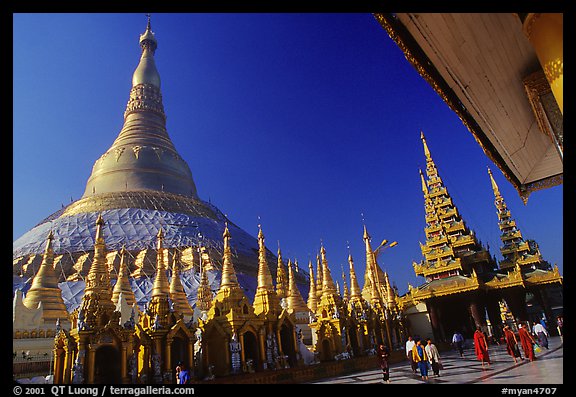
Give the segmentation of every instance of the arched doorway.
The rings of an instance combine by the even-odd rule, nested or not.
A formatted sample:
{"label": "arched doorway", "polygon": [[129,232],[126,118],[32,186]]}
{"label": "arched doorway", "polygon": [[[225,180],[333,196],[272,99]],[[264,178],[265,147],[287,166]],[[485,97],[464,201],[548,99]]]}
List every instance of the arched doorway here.
{"label": "arched doorway", "polygon": [[118,384],[122,383],[120,366],[121,360],[120,352],[113,345],[105,345],[97,348],[95,355],[94,368],[94,384]]}
{"label": "arched doorway", "polygon": [[330,342],[327,338],[322,341],[322,361],[332,361],[333,358],[330,346]]}
{"label": "arched doorway", "polygon": [[244,352],[244,357],[246,361],[247,367],[249,362],[253,362],[251,366],[254,371],[261,368],[261,364],[259,358],[258,351],[259,353],[257,337],[252,331],[248,331],[243,334]]}
{"label": "arched doorway", "polygon": [[174,337],[170,345],[170,349],[171,353],[170,356],[171,360],[170,367],[172,370],[172,383],[176,383],[176,367],[179,363],[183,363],[192,374],[192,368],[188,368],[188,356],[187,341],[180,337]]}
{"label": "arched doorway", "polygon": [[296,366],[297,362],[295,361],[297,360],[296,353],[294,347],[294,336],[293,329],[284,323],[281,327],[280,331],[281,345],[283,353],[288,356],[288,364],[292,367]]}

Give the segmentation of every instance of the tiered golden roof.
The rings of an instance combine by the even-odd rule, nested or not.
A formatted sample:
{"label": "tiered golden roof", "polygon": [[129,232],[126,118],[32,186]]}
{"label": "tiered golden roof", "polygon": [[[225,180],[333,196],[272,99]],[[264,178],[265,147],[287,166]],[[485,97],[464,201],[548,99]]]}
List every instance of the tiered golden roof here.
{"label": "tiered golden roof", "polygon": [[457,275],[470,275],[473,267],[480,267],[486,270],[492,270],[493,264],[489,254],[478,242],[473,232],[468,228],[460,215],[440,177],[436,166],[432,158],[423,133],[420,132],[426,158],[426,174],[429,180],[425,181],[421,169],[420,174],[425,202],[426,242],[421,248],[424,259],[420,264],[413,264],[416,275],[421,275],[429,279]]}

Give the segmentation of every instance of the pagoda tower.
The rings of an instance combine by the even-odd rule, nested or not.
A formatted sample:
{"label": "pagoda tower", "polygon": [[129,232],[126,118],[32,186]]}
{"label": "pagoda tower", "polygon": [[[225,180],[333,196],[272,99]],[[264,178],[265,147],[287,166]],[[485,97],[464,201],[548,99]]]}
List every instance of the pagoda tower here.
{"label": "pagoda tower", "polygon": [[[94,247],[95,221],[100,213],[107,221],[108,252],[116,258],[123,245],[126,251],[125,260],[132,271],[131,278],[151,279],[156,269],[154,245],[148,246],[162,227],[165,235],[164,246],[166,255],[170,257],[176,252],[201,250],[200,255],[205,266],[213,266],[216,271],[221,272],[222,263],[211,263],[210,258],[222,258],[222,234],[225,222],[239,242],[232,247],[235,253],[236,270],[243,275],[243,284],[252,289],[258,271],[256,251],[258,247],[256,238],[234,224],[214,205],[200,199],[192,173],[186,161],[181,157],[168,133],[167,118],[163,102],[163,89],[156,61],[159,45],[148,16],[145,32],[139,36],[139,60],[132,74],[132,82],[123,116],[123,124],[116,138],[111,145],[94,163],[84,188],[82,197],[50,215],[13,243],[13,274],[23,276],[22,280],[32,279],[38,266],[29,263],[39,263],[45,244],[44,238],[51,229],[53,233],[52,249],[59,255],[60,282],[80,282],[87,276]],[[306,285],[308,280],[302,275],[297,275],[298,284]],[[142,306],[151,299],[148,294],[137,303]],[[275,260],[275,255],[268,250],[268,261]],[[65,296],[65,305],[74,304]],[[26,285],[17,285],[24,290]],[[97,80],[89,83],[98,85]]]}
{"label": "pagoda tower", "polygon": [[[300,291],[297,286],[294,273],[293,267],[289,262],[288,271],[288,275],[289,285],[287,301],[288,305],[288,310],[296,315],[297,324],[307,324],[309,320],[309,314],[310,310],[306,304],[302,296]],[[299,265],[295,259],[294,267],[297,267]]]}
{"label": "pagoda tower", "polygon": [[317,304],[318,304],[316,288],[316,282],[313,269],[312,261],[310,259],[309,264],[309,289],[307,305],[311,312],[315,313],[317,309]]}
{"label": "pagoda tower", "polygon": [[[520,321],[525,321],[530,319],[526,303],[526,291],[530,291],[547,319],[554,319],[552,307],[562,305],[562,302],[557,302],[553,305],[551,299],[562,295],[561,288],[563,282],[558,270],[557,266],[552,267],[542,256],[537,243],[533,240],[525,240],[514,219],[513,219],[489,167],[488,172],[495,199],[494,203],[497,211],[498,221],[498,226],[501,232],[500,238],[502,242],[500,249],[503,259],[499,262],[500,272],[506,275],[486,284],[491,287],[499,289],[505,302],[499,302],[500,306],[509,307],[514,317]],[[549,290],[555,288],[561,290],[548,293]]]}
{"label": "pagoda tower", "polygon": [[276,285],[276,292],[281,302],[284,302],[288,295],[288,281],[282,258],[280,247],[278,247],[277,262]]}
{"label": "pagoda tower", "polygon": [[355,270],[353,257],[350,252],[348,257],[350,280],[350,296],[347,303],[347,309],[350,318],[349,322],[349,326],[352,350],[355,356],[361,355],[366,349],[370,348],[370,333],[371,325],[369,321],[372,310],[370,305],[366,299],[362,296],[362,291],[359,285]]}
{"label": "pagoda tower", "polygon": [[280,299],[274,288],[271,275],[266,258],[266,249],[264,241],[265,239],[260,224],[259,227],[258,239],[259,243],[259,259],[258,284],[253,302],[254,311],[256,315],[266,317],[268,321],[279,317],[283,309],[280,305]]}
{"label": "pagoda tower", "polygon": [[422,131],[420,137],[423,145],[426,162],[426,179],[420,169],[420,181],[424,197],[425,217],[425,244],[420,244],[423,260],[419,263],[413,263],[415,274],[425,278],[425,283],[417,288],[409,288],[408,297],[414,302],[425,302],[431,324],[433,334],[436,339],[446,339],[457,329],[464,329],[465,336],[471,336],[476,327],[480,326],[487,330],[486,311],[488,311],[492,323],[498,323],[493,317],[497,316],[497,302],[485,293],[486,288],[484,284],[495,276],[496,264],[487,249],[480,244],[474,233],[466,224],[451,197],[439,174]]}
{"label": "pagoda tower", "polygon": [[170,298],[173,304],[173,310],[184,316],[185,322],[188,322],[193,316],[193,310],[188,300],[180,278],[180,263],[178,252],[173,256],[172,275],[170,282]]}
{"label": "pagoda tower", "polygon": [[313,334],[314,351],[319,352],[320,361],[331,360],[337,355],[344,352],[347,344],[346,337],[346,311],[343,305],[342,299],[338,293],[329,268],[325,248],[321,244],[320,254],[323,279],[322,286],[322,294],[317,306],[314,321],[310,324]]}
{"label": "pagoda tower", "polygon": [[120,254],[121,255],[119,267],[117,280],[115,284],[113,289],[112,300],[115,306],[118,304],[120,293],[122,293],[125,299],[127,304],[131,306],[135,304],[136,302],[135,296],[130,284],[129,279],[129,273],[126,262],[126,252],[125,247],[122,247]]}
{"label": "pagoda tower", "polygon": [[32,282],[31,286],[23,300],[23,304],[30,309],[36,309],[40,304],[42,307],[42,315],[44,324],[51,324],[55,325],[57,321],[69,328],[70,324],[67,310],[62,297],[62,292],[58,286],[58,278],[54,270],[54,254],[52,246],[53,238],[52,232],[49,232],[47,239],[46,247],[41,265]]}

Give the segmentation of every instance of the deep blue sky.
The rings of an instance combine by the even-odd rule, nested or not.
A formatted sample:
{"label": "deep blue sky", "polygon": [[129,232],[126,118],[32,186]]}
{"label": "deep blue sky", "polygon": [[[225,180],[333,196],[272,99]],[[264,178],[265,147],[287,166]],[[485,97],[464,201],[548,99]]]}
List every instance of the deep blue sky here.
{"label": "deep blue sky", "polygon": [[[358,274],[364,274],[365,254],[362,237],[363,217],[376,247],[383,238],[399,242],[380,256],[379,262],[403,294],[409,282],[416,287],[425,280],[414,275],[412,262],[422,260],[419,241],[424,242],[424,202],[418,170],[426,165],[419,132],[423,130],[440,175],[465,221],[499,260],[500,236],[487,167],[491,168],[502,193],[525,238],[538,241],[543,257],[563,270],[563,186],[532,193],[526,206],[513,187],[484,153],[465,126],[415,70],[371,14],[218,14],[152,14],[152,28],[159,43],[155,59],[161,77],[168,132],[180,155],[189,163],[201,199],[210,200],[235,223],[256,237],[259,216],[268,246],[275,253],[279,240],[284,258],[296,259],[306,271],[309,258],[314,261],[322,239],[334,279],[341,282],[341,265],[347,270],[348,241]],[[13,241],[64,204],[80,198],[94,163],[112,144],[122,126],[133,74],[141,52],[138,41],[146,26],[145,14],[14,14]]]}

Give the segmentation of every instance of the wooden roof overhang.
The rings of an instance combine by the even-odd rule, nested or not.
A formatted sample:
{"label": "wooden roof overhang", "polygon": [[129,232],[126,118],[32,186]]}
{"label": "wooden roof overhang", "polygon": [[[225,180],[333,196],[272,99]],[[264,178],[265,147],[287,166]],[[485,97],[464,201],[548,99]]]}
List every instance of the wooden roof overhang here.
{"label": "wooden roof overhang", "polygon": [[376,13],[376,19],[403,52],[406,58],[457,115],[472,134],[486,155],[495,163],[518,192],[525,204],[531,192],[558,185],[563,183],[563,164],[562,153],[550,124],[562,130],[562,114],[558,111],[550,119],[542,120],[527,87],[527,81],[534,78],[542,69],[532,46],[522,31],[522,24],[517,14],[507,13],[381,13]]}

